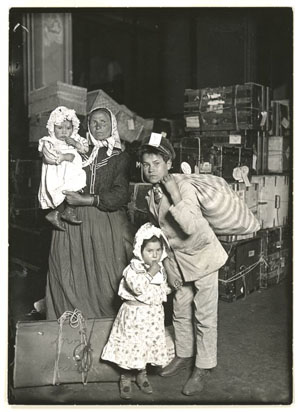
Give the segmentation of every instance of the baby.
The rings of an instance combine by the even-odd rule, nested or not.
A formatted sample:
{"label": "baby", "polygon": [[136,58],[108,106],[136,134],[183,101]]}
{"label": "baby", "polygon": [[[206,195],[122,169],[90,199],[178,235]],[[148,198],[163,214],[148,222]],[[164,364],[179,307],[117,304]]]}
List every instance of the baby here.
{"label": "baby", "polygon": [[47,123],[48,135],[40,139],[38,149],[43,155],[43,161],[38,198],[42,209],[54,209],[45,218],[52,223],[56,229],[66,231],[63,220],[73,224],[80,224],[83,222],[77,219],[74,206],[64,205],[65,196],[63,191],[67,190],[72,191],[81,191],[86,185],[86,176],[85,172],[82,168],[82,160],[79,153],[87,153],[89,148],[87,139],[81,137],[78,133],[80,122],[74,110],[61,106],[51,112],[49,119]]}

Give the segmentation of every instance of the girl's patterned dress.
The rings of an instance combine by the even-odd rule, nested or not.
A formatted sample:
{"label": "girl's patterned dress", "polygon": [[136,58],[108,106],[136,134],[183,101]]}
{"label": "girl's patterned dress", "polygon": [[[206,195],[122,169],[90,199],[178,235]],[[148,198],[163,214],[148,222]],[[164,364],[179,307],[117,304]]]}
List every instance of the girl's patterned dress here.
{"label": "girl's patterned dress", "polygon": [[160,284],[154,283],[155,279],[148,275],[144,264],[137,259],[132,259],[131,263],[124,271],[119,290],[119,294],[124,301],[113,324],[109,339],[101,355],[102,359],[113,362],[125,369],[144,369],[148,363],[158,366],[164,366],[169,362],[166,345],[164,323],[164,309],[162,303],[167,300],[167,294],[170,290],[166,282],[166,277],[161,263],[161,271],[155,276],[161,276],[163,280]]}

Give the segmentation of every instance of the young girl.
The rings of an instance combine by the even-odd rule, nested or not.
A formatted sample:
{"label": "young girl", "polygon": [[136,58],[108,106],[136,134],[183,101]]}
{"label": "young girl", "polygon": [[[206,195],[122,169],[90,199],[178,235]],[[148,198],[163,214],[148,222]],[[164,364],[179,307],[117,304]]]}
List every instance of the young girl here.
{"label": "young girl", "polygon": [[42,209],[46,209],[50,208],[54,209],[46,217],[58,230],[66,231],[61,219],[74,224],[83,223],[76,218],[74,208],[69,205],[64,208],[64,201],[65,197],[63,190],[77,191],[81,190],[86,184],[86,175],[82,167],[82,160],[79,154],[88,152],[88,140],[78,135],[79,126],[80,122],[76,115],[74,110],[61,106],[51,112],[47,125],[49,135],[40,139],[38,149],[44,156],[38,198]]}
{"label": "young girl", "polygon": [[167,364],[168,360],[164,326],[164,309],[162,303],[167,300],[167,294],[171,291],[167,284],[162,262],[167,256],[165,248],[166,239],[161,230],[149,223],[145,223],[136,233],[134,243],[133,257],[129,265],[124,269],[123,276],[119,288],[119,294],[124,301],[114,322],[108,341],[103,350],[101,358],[113,362],[120,366],[123,370],[120,377],[120,396],[125,399],[131,399],[131,380],[136,375],[136,382],[142,391],[148,394],[152,393],[152,389],[147,377],[146,366],[149,363],[156,366],[163,366]]}

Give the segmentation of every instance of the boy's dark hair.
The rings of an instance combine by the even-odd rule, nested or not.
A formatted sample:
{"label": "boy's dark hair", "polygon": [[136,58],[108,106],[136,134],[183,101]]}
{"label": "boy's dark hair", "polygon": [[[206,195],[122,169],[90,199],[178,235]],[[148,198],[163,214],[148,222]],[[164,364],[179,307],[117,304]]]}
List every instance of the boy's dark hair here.
{"label": "boy's dark hair", "polygon": [[158,237],[154,235],[149,239],[144,239],[144,240],[141,246],[141,253],[142,253],[147,244],[151,242],[156,242],[157,240],[160,244],[162,249],[163,247],[163,239],[160,237]]}
{"label": "boy's dark hair", "polygon": [[140,161],[142,161],[142,157],[145,153],[149,154],[153,154],[160,155],[166,163],[169,160],[174,160],[176,156],[174,149],[171,143],[166,137],[162,136],[161,137],[159,143],[158,141],[158,145],[154,144],[151,140],[151,135],[147,137],[142,141],[139,151],[139,155]]}
{"label": "boy's dark hair", "polygon": [[171,156],[170,155],[161,153],[156,147],[146,146],[141,146],[138,152],[139,159],[142,163],[143,158],[143,154],[147,153],[148,154],[153,154],[161,156],[163,158],[164,162],[167,162],[168,160],[172,160]]}

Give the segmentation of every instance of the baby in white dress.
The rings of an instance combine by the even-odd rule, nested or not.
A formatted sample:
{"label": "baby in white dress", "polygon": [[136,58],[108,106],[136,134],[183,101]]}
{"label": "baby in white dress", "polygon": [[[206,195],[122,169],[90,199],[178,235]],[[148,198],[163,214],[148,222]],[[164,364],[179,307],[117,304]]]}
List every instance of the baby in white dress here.
{"label": "baby in white dress", "polygon": [[86,185],[86,176],[85,172],[82,168],[82,160],[79,153],[87,153],[89,149],[88,141],[78,134],[80,122],[74,110],[61,106],[51,112],[47,125],[49,135],[40,139],[38,149],[43,155],[43,161],[40,185],[38,195],[39,202],[42,209],[53,209],[46,217],[57,229],[65,231],[65,227],[62,221],[63,220],[73,224],[79,224],[83,222],[76,218],[75,207],[68,205],[64,205],[65,196],[63,191],[81,191]]}

